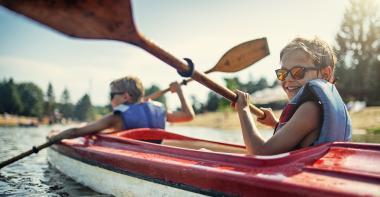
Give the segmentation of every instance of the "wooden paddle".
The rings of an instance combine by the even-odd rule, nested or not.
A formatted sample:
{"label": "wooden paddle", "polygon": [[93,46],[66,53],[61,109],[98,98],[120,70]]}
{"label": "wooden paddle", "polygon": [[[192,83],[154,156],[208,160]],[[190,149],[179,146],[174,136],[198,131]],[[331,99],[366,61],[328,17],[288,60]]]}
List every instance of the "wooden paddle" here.
{"label": "wooden paddle", "polygon": [[[139,47],[145,50],[174,68],[179,72],[185,73],[189,71],[189,66],[184,62],[166,51],[162,49],[151,41],[145,38],[137,29],[134,23],[132,12],[131,4],[130,0],[99,0],[95,1],[91,0],[40,0],[26,1],[0,0],[0,4],[10,9],[20,13],[55,29],[70,36],[80,38],[117,40],[129,43]],[[216,83],[207,77],[204,73],[195,70],[190,77],[231,101],[236,101],[237,97],[234,92]],[[250,105],[251,112],[261,118],[265,115],[262,111],[255,106]],[[264,46],[266,50],[263,50],[265,54],[269,54],[267,45]]]}
{"label": "wooden paddle", "polygon": [[0,169],[10,164],[34,153],[39,153],[37,152],[56,143],[60,141],[61,140],[50,140],[45,143],[36,147],[34,145],[33,148],[19,155],[7,160],[0,163]]}
{"label": "wooden paddle", "polygon": [[[102,39],[117,40],[129,43],[139,47],[145,50],[174,68],[179,72],[185,73],[189,71],[189,67],[186,63],[172,55],[141,35],[135,26],[132,14],[131,4],[129,0],[96,0],[33,0],[28,1],[0,0],[0,4],[14,11],[38,21],[72,37],[92,39]],[[207,77],[204,73],[193,70],[190,77],[233,102],[237,100],[237,95],[232,91],[216,83]],[[0,168],[5,166],[55,143],[62,139],[55,139],[47,142],[0,164]],[[250,111],[261,118],[265,117],[264,112],[250,104]],[[265,44],[266,52],[264,53],[269,54],[268,48]]]}
{"label": "wooden paddle", "polygon": [[[204,72],[206,74],[213,72],[227,72],[227,73],[240,71],[250,66],[263,58],[268,55],[269,50],[267,44],[266,38],[260,38],[262,39],[257,39],[242,43],[232,48],[225,53],[217,63],[214,67]],[[164,94],[170,91],[170,87],[165,89],[151,94],[145,97],[145,100],[151,99],[153,100],[160,97]],[[194,80],[190,77],[189,79],[184,80],[179,84],[184,85]]]}

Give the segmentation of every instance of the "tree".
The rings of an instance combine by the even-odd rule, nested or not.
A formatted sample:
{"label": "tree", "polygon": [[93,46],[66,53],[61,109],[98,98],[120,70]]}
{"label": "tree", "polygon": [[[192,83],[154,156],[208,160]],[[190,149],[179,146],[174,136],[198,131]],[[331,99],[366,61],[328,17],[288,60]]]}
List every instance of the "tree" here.
{"label": "tree", "polygon": [[49,116],[51,118],[55,117],[54,116],[55,105],[56,105],[55,101],[55,97],[53,87],[51,83],[49,82],[47,91],[46,96],[46,100],[44,106],[44,115]]}
{"label": "tree", "polygon": [[[146,89],[145,90],[144,95],[147,96],[154,93],[158,91],[160,91],[160,90],[159,86],[158,86],[154,84],[153,85]],[[166,106],[166,99],[165,95],[162,96],[156,99],[155,100],[162,103],[162,104]]]}
{"label": "tree", "polygon": [[93,108],[95,116],[95,120],[96,119],[100,118],[108,114],[112,111],[112,106],[108,105],[103,105],[105,106],[94,106]]}
{"label": "tree", "polygon": [[255,81],[252,79],[245,84],[243,85],[242,89],[247,92],[251,94],[252,94],[257,91],[259,91],[268,87],[269,87],[267,79],[263,77],[262,77],[257,81]]}
{"label": "tree", "polygon": [[191,95],[192,106],[194,111],[196,114],[203,113],[204,107],[202,103],[198,101],[197,97],[195,95]]}
{"label": "tree", "polygon": [[267,88],[269,86],[268,83],[267,79],[263,77],[261,77],[257,83],[256,86],[257,86],[257,90],[255,91],[257,91]]}
{"label": "tree", "polygon": [[60,102],[60,103],[64,104],[66,103],[70,103],[70,96],[69,92],[67,88],[65,88],[62,93],[61,95]]}
{"label": "tree", "polygon": [[21,101],[24,107],[20,114],[20,115],[31,116],[41,118],[43,114],[43,91],[36,85],[32,83],[21,83],[17,85],[17,88],[21,99]]}
{"label": "tree", "polygon": [[[263,77],[258,80],[259,81],[254,81],[251,75],[249,76],[250,80],[246,83],[244,83],[240,82],[239,78],[235,77],[231,78],[224,78],[225,83],[228,89],[232,90],[233,91],[237,89],[239,89],[245,92],[247,92],[251,94],[255,92],[266,88],[269,87],[267,79]],[[208,95],[206,106],[205,106],[208,111],[212,111],[230,109],[230,101],[217,95],[214,93],[210,92]]]}
{"label": "tree", "polygon": [[94,113],[90,98],[91,97],[87,94],[85,94],[78,102],[75,106],[74,113],[75,118],[80,121],[89,121],[94,119]]}
{"label": "tree", "polygon": [[8,81],[4,80],[0,85],[0,91],[2,95],[0,97],[0,112],[2,113],[19,114],[22,112],[23,108],[19,93],[15,84],[14,83],[12,78],[11,77]]}
{"label": "tree", "polygon": [[222,98],[214,93],[213,92],[209,92],[208,95],[207,104],[206,102],[206,107],[207,111],[216,111],[218,109],[219,103]]}
{"label": "tree", "polygon": [[62,93],[61,96],[60,101],[59,110],[64,118],[68,119],[73,117],[74,107],[70,100],[70,94],[67,88],[65,88]]}
{"label": "tree", "polygon": [[337,56],[339,61],[336,67],[336,75],[339,79],[337,86],[344,98],[352,98],[367,101],[370,105],[380,101],[380,95],[377,93],[380,88],[380,36],[380,17],[379,6],[376,1],[370,0],[355,1],[351,0],[349,5],[345,11],[344,18],[339,31],[336,36],[336,40],[337,44],[334,48],[338,51]]}
{"label": "tree", "polygon": [[227,88],[231,90],[241,89],[242,85],[242,84],[238,78],[236,77],[232,77],[234,78],[224,78],[225,83]]}

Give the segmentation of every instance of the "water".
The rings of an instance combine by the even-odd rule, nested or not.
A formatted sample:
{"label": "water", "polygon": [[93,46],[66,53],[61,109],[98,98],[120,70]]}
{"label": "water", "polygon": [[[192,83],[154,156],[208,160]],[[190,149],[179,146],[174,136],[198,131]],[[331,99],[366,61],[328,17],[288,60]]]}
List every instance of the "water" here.
{"label": "water", "polygon": [[[46,150],[42,150],[38,154],[34,154],[16,162],[0,170],[0,196],[109,196],[98,193],[76,182],[62,174],[57,170],[48,164],[46,157]],[[0,161],[13,157],[29,149],[34,145],[38,145],[45,142],[45,137],[50,130],[55,129],[64,129],[59,126],[52,127],[48,126],[42,126],[35,128],[28,128],[14,127],[12,128],[0,127]],[[221,131],[217,129],[190,127],[169,126],[166,130],[193,137],[225,142],[239,144],[243,144],[243,139],[240,131]],[[380,135],[364,135],[354,135],[352,140],[364,142],[380,143]],[[262,131],[264,138],[269,138],[273,131]]]}
{"label": "water", "polygon": [[[46,158],[46,150],[43,150],[36,154],[31,155],[8,166],[1,169],[0,172],[0,196],[10,196],[105,196],[79,184],[62,174],[54,168],[49,165]],[[17,155],[29,149],[34,145],[38,145],[44,142],[46,134],[52,129],[52,127],[42,126],[37,128],[23,128],[19,127],[7,128],[0,128],[0,155],[1,161]]]}

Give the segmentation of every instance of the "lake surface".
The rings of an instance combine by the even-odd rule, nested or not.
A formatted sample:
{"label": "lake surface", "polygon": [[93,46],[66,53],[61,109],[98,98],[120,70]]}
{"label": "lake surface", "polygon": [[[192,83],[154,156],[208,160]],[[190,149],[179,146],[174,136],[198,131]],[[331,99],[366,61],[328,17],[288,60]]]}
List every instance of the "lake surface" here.
{"label": "lake surface", "polygon": [[[42,150],[37,154],[32,155],[16,162],[0,170],[0,196],[110,196],[98,193],[76,182],[62,174],[57,170],[48,164],[46,157],[46,150]],[[34,145],[38,145],[43,143],[48,132],[53,129],[63,129],[68,127],[56,126],[41,126],[34,128],[10,127],[0,127],[0,161],[3,161],[19,154],[29,149]],[[173,132],[193,137],[232,143],[239,144],[243,144],[243,139],[240,131],[221,131],[216,129],[193,127],[168,126],[167,130]],[[353,135],[353,141],[380,143],[380,135],[364,135]],[[263,131],[262,133],[265,138],[269,138],[272,134],[272,131]]]}

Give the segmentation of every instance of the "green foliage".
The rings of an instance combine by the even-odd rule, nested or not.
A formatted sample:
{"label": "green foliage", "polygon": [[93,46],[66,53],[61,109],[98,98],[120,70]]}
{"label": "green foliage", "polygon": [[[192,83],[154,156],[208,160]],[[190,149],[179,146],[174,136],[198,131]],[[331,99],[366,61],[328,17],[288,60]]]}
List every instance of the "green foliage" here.
{"label": "green foliage", "polygon": [[252,94],[257,91],[259,91],[268,87],[269,87],[268,82],[266,78],[262,77],[257,81],[251,80],[247,82],[248,83],[242,85],[242,90],[251,94]]}
{"label": "green foliage", "polygon": [[219,102],[218,105],[217,111],[232,111],[231,104],[232,103],[228,100],[222,97]]}
{"label": "green foliage", "polygon": [[[154,84],[148,88],[145,89],[144,95],[147,96],[159,91],[160,91],[160,90],[159,86],[158,86]],[[166,99],[165,95],[162,96],[156,99],[155,100],[162,103],[162,104],[166,106]]]}
{"label": "green foliage", "polygon": [[369,132],[373,134],[380,134],[380,127],[376,127],[368,129]]}
{"label": "green foliage", "polygon": [[218,95],[212,92],[209,92],[208,94],[208,98],[206,103],[206,107],[205,105],[207,111],[216,111],[218,109],[219,103],[220,102],[222,98]]}
{"label": "green foliage", "polygon": [[19,93],[17,89],[17,87],[14,83],[12,78],[7,81],[5,79],[4,81],[0,83],[0,90],[1,94],[0,99],[0,113],[19,114],[23,109],[23,105],[21,101]]}
{"label": "green foliage", "polygon": [[26,116],[31,116],[41,118],[43,115],[43,91],[36,85],[32,83],[22,83],[17,85],[17,87],[23,106],[23,110],[17,113],[18,114]]}
{"label": "green foliage", "polygon": [[63,118],[68,119],[72,119],[74,115],[74,105],[71,103],[59,103],[58,106],[59,111],[62,115]]}
{"label": "green foliage", "polygon": [[46,95],[46,99],[44,105],[44,115],[45,115],[52,118],[53,116],[54,118],[54,112],[56,105],[55,101],[55,97],[53,87],[51,83],[49,82],[47,91]]}
{"label": "green foliage", "polygon": [[191,101],[193,109],[195,113],[196,114],[203,113],[204,111],[204,104],[202,104],[202,103],[198,101],[197,97],[195,95],[191,95]]}
{"label": "green foliage", "polygon": [[238,89],[251,94],[255,92],[266,88],[269,86],[266,78],[262,77],[257,81],[255,81],[251,76],[250,79],[247,83],[243,83],[236,77],[232,77],[234,78],[224,78],[225,83],[228,89],[233,90],[234,90]]}
{"label": "green foliage", "polygon": [[74,113],[75,120],[76,119],[80,121],[87,121],[94,120],[95,116],[94,112],[89,95],[87,94],[85,94],[78,102],[75,106]]}
{"label": "green foliage", "polygon": [[237,77],[232,77],[234,78],[224,78],[225,83],[227,88],[232,90],[239,89],[242,87],[242,83],[240,81]]}
{"label": "green foliage", "polygon": [[380,94],[378,94],[380,87],[380,16],[380,12],[378,2],[371,0],[367,0],[357,1],[351,0],[349,5],[345,12],[343,20],[339,31],[336,37],[337,44],[334,48],[336,49],[339,62],[336,67],[336,75],[339,79],[337,86],[343,97],[347,99],[362,100],[366,101],[370,105],[380,104]]}
{"label": "green foliage", "polygon": [[67,88],[65,88],[62,93],[61,95],[60,102],[58,105],[58,108],[60,112],[61,113],[63,118],[68,119],[69,119],[73,118],[74,112],[74,106],[70,101],[70,94]]}
{"label": "green foliage", "polygon": [[47,101],[51,103],[55,103],[55,97],[53,87],[51,83],[49,81],[46,97],[47,95]]}
{"label": "green foliage", "polygon": [[70,103],[70,94],[67,88],[66,87],[62,93],[60,101],[61,104],[65,104]]}
{"label": "green foliage", "polygon": [[92,107],[94,108],[94,113],[99,116],[104,116],[108,114],[112,111],[112,106],[106,105],[104,106],[96,106]]}
{"label": "green foliage", "polygon": [[[225,83],[227,88],[234,91],[234,90],[238,89],[251,94],[255,92],[266,88],[270,86],[267,80],[263,77],[256,81],[255,81],[251,76],[249,82],[245,83],[240,82],[239,78],[235,77],[231,77],[233,78],[224,78]],[[210,92],[207,99],[206,104],[203,108],[206,108],[207,111],[220,111],[231,110],[230,103],[232,103],[228,100],[216,94],[217,93]],[[198,109],[198,111],[204,111],[199,109]],[[276,85],[276,82],[272,83]]]}
{"label": "green foliage", "polygon": [[[51,122],[60,122],[60,118],[73,119],[75,118],[81,121],[94,120],[95,115],[102,116],[106,115],[111,111],[111,107],[109,106],[92,107],[89,95],[82,96],[75,107],[70,101],[70,93],[66,87],[63,92],[60,99],[60,103],[56,103],[54,93],[53,86],[49,83],[45,99],[43,92],[40,87],[33,83],[26,83],[14,84],[13,79],[5,80],[0,81],[0,113],[7,113],[42,118],[44,115],[49,117]],[[54,112],[61,112],[57,113]]]}

